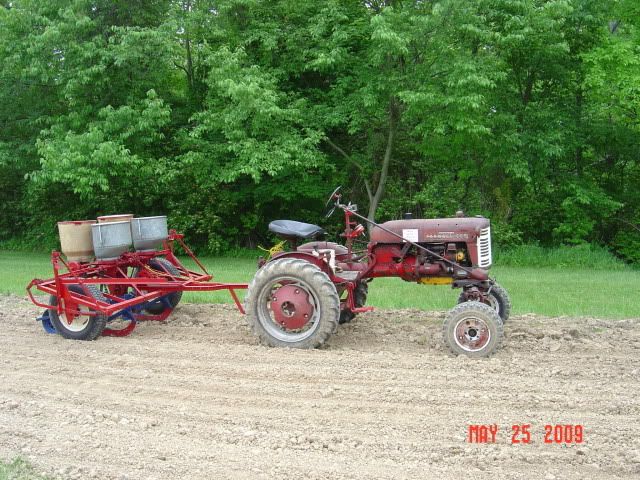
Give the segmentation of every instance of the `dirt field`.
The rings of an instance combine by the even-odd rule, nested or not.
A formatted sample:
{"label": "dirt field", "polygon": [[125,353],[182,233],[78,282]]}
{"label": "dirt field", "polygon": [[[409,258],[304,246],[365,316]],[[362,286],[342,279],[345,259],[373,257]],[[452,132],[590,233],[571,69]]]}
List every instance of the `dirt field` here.
{"label": "dirt field", "polygon": [[[441,346],[441,314],[409,310],[372,312],[341,328],[325,349],[310,352],[258,347],[242,317],[227,305],[180,305],[167,324],[141,325],[130,338],[102,338],[94,342],[69,341],[45,333],[33,319],[39,311],[22,298],[1,296],[0,305],[0,458],[7,460],[19,455],[33,463],[39,471],[63,478],[142,479],[285,478],[340,479],[512,478],[569,479],[640,478],[640,320],[613,321],[527,316],[514,317],[506,326],[504,348],[488,361],[449,356]],[[581,445],[544,444],[544,424],[583,424],[585,440]],[[469,424],[499,424],[496,444],[470,444],[466,441]],[[532,443],[511,445],[511,424],[531,423]]]}

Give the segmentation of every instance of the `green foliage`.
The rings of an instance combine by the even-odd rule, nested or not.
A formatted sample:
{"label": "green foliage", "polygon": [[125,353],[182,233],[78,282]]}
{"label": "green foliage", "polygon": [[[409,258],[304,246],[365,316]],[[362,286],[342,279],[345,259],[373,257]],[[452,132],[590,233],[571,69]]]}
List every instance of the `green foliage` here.
{"label": "green foliage", "polygon": [[321,164],[323,155],[316,148],[322,137],[321,133],[304,126],[302,111],[305,107],[305,101],[286,94],[279,89],[276,78],[248,61],[246,53],[241,49],[232,52],[225,46],[211,53],[206,62],[210,67],[207,83],[209,93],[204,103],[204,110],[193,115],[194,129],[189,133],[193,141],[189,144],[190,150],[185,156],[185,162],[213,165],[209,172],[211,182],[228,183],[248,175],[258,184],[263,173],[273,177],[287,169],[302,167],[311,169]]}
{"label": "green foliage", "polygon": [[603,244],[627,261],[639,261],[640,162],[640,11],[636,0],[500,0],[419,2],[408,0],[358,2],[326,1],[201,0],[129,2],[121,0],[13,0],[0,6],[0,204],[0,242],[35,248],[55,248],[55,224],[58,220],[88,218],[104,213],[168,214],[172,225],[184,231],[200,251],[219,252],[269,243],[266,225],[278,216],[320,222],[324,198],[338,184],[344,184],[346,196],[379,221],[397,217],[409,210],[420,216],[450,216],[458,209],[492,218],[497,248],[536,242],[542,246]]}
{"label": "green foliage", "polygon": [[507,223],[499,221],[495,221],[491,223],[493,248],[499,252],[521,246],[523,243],[523,238],[522,233],[511,225]]}
{"label": "green foliage", "polygon": [[557,239],[566,244],[579,244],[591,237],[597,224],[603,222],[621,208],[622,204],[613,200],[600,189],[592,185],[583,186],[576,183],[569,183],[566,187],[570,190],[561,204],[561,223],[553,232]]}
{"label": "green foliage", "polygon": [[37,474],[32,466],[27,461],[17,456],[13,461],[9,462],[0,461],[0,480],[46,480],[52,477],[50,477]]}
{"label": "green foliage", "polygon": [[91,203],[106,199],[104,195],[114,190],[120,191],[127,190],[134,192],[137,184],[146,182],[154,173],[153,161],[147,160],[133,152],[144,153],[146,147],[164,138],[161,129],[169,122],[170,110],[156,94],[153,90],[148,90],[146,99],[134,105],[126,105],[115,109],[110,105],[97,111],[97,119],[84,125],[81,132],[77,133],[70,129],[65,119],[54,125],[48,130],[43,131],[37,144],[38,152],[41,157],[41,169],[30,175],[36,188],[46,189],[50,183],[64,185],[84,202]]}
{"label": "green foliage", "polygon": [[629,262],[636,264],[640,264],[640,234],[626,231],[619,231],[613,239],[612,246],[615,252],[622,258]]}
{"label": "green foliage", "polygon": [[495,262],[497,266],[523,267],[556,268],[599,270],[620,271],[628,268],[622,261],[614,256],[606,249],[588,244],[583,244],[570,247],[546,248],[534,245],[520,245],[497,251]]}

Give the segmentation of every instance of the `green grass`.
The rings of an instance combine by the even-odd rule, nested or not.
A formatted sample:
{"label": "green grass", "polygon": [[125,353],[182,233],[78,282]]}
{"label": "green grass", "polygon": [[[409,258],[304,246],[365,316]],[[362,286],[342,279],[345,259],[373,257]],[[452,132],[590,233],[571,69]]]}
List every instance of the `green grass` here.
{"label": "green grass", "polygon": [[[600,258],[598,253],[590,253],[595,259],[592,267],[585,266],[584,252],[569,252],[561,253],[547,253],[544,262],[537,257],[540,265],[548,265],[549,258],[559,260],[559,267],[499,265],[491,269],[491,274],[508,290],[512,299],[514,314],[535,313],[553,316],[591,316],[607,318],[639,318],[637,300],[640,296],[640,272],[616,261],[608,263]],[[370,287],[369,304],[381,308],[415,308],[427,310],[443,310],[451,308],[457,299],[458,291],[446,286],[427,286],[404,282],[396,278],[374,279]],[[33,277],[46,278],[52,275],[48,254],[0,251],[0,293],[10,293],[24,295],[24,288]],[[216,280],[223,282],[249,283],[256,269],[256,260],[244,258],[217,258],[209,257],[202,260]],[[185,293],[184,300],[190,302],[208,303],[231,302],[229,294],[221,292]],[[582,266],[567,265],[578,254],[582,259]],[[525,257],[526,251],[521,254],[513,258]],[[513,263],[501,258],[497,258],[504,263]]]}
{"label": "green grass", "polygon": [[[490,274],[507,289],[512,301],[514,314],[535,313],[552,316],[592,316],[606,318],[629,318],[640,317],[636,300],[640,294],[640,272],[632,270],[614,271],[596,271],[584,269],[517,267],[493,267]],[[456,300],[459,292],[446,286],[427,286],[405,283],[396,278],[375,279],[370,286],[370,304],[392,308],[413,308],[442,310],[450,308]]]}
{"label": "green grass", "polygon": [[50,478],[37,474],[32,466],[24,460],[20,458],[17,458],[10,462],[7,462],[0,460],[0,480],[46,480]]}

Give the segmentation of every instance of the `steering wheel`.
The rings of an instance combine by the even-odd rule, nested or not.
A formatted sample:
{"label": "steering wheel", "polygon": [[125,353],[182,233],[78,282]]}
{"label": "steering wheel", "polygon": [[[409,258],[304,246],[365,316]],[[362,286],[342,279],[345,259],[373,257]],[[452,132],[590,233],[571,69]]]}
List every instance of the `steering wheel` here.
{"label": "steering wheel", "polygon": [[[338,186],[332,193],[328,199],[325,205],[325,218],[329,218],[334,212],[338,204],[339,197],[338,193],[342,186]],[[333,201],[333,205],[331,208],[330,206]]]}

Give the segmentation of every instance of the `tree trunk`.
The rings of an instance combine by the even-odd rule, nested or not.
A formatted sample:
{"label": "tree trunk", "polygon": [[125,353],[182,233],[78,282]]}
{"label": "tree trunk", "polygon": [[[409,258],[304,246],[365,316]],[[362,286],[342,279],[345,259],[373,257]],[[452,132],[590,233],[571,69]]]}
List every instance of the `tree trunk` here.
{"label": "tree trunk", "polygon": [[365,183],[369,200],[369,206],[367,218],[371,221],[375,221],[375,214],[384,192],[388,175],[388,170],[392,155],[398,126],[399,116],[399,106],[396,99],[392,99],[389,108],[389,128],[386,146],[377,187],[374,194],[368,182]]}
{"label": "tree trunk", "polygon": [[576,127],[578,133],[577,137],[579,144],[576,148],[575,155],[575,159],[576,173],[577,177],[581,177],[583,169],[583,139],[582,135],[583,129],[582,123],[583,109],[583,95],[582,88],[578,86],[576,93]]}
{"label": "tree trunk", "polygon": [[[186,67],[187,79],[191,95],[195,94],[194,93],[194,83],[193,66],[193,62],[191,48],[190,35],[187,29],[185,21],[185,37],[186,59]],[[187,12],[191,13],[192,5],[190,0],[186,3]]]}

